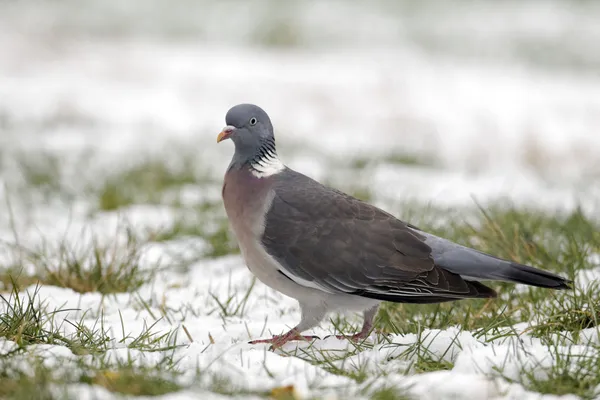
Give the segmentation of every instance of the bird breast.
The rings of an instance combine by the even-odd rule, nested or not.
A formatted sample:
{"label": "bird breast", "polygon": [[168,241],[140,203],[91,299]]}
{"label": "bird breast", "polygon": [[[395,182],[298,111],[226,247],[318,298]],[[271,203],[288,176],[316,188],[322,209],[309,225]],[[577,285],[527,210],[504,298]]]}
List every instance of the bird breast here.
{"label": "bird breast", "polygon": [[228,171],[225,177],[222,194],[225,208],[231,226],[242,248],[247,240],[259,241],[264,231],[264,223],[266,213],[270,207],[274,194],[272,187],[273,182],[271,178],[259,178],[251,174],[250,171],[243,169]]}

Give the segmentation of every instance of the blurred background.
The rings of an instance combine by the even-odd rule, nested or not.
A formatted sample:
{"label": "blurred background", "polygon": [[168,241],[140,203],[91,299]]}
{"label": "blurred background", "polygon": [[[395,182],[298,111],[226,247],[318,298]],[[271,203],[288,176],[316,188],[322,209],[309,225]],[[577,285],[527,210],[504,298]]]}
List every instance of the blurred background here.
{"label": "blurred background", "polygon": [[[319,390],[338,390],[340,398],[367,396],[380,399],[409,397],[458,398],[468,393],[524,399],[539,398],[537,392],[598,397],[598,284],[600,255],[600,0],[213,0],[0,0],[0,396],[25,387],[22,398],[68,398],[57,391],[62,380],[73,383],[74,398],[108,398],[98,387],[125,393],[155,395],[188,388],[190,399],[227,395],[293,398],[294,384],[304,398],[332,398]],[[252,279],[231,234],[221,200],[222,179],[233,153],[233,142],[215,143],[229,108],[244,101],[264,107],[274,123],[279,157],[290,167],[378,206],[424,229],[491,254],[554,271],[575,280],[577,289],[556,297],[552,292],[501,286],[502,301],[450,303],[440,306],[385,306],[380,315],[384,332],[408,334],[396,342],[403,353],[361,350],[363,346],[336,347],[284,358],[243,345],[245,341],[281,332],[301,319],[295,302]],[[314,332],[322,338],[332,333],[351,333],[362,321],[336,317]],[[6,345],[9,340],[47,357],[42,361],[48,377]]]}
{"label": "blurred background", "polygon": [[135,203],[174,204],[173,195],[162,189],[176,187],[176,202],[184,204],[207,196],[216,201],[221,178],[233,151],[231,142],[216,146],[215,138],[231,105],[250,101],[266,109],[275,125],[280,157],[293,168],[371,201],[414,201],[450,206],[508,199],[513,203],[562,209],[580,206],[595,210],[600,186],[600,2],[578,0],[326,1],[142,1],[96,0],[84,2],[70,0],[0,1],[0,161],[4,191],[28,193],[12,207],[55,204],[83,212],[117,210]]}

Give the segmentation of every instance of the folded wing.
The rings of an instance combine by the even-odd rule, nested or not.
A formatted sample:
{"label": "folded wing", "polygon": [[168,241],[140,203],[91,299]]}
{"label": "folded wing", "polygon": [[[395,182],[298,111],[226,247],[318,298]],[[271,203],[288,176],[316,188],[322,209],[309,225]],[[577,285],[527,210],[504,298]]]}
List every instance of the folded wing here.
{"label": "folded wing", "polygon": [[281,266],[280,272],[297,283],[331,293],[344,293],[388,301],[418,303],[431,303],[473,297],[493,297],[496,293],[482,284],[464,279],[458,274],[446,270],[436,265],[432,256],[432,250],[425,241],[426,237],[391,215],[375,207],[337,191],[326,187],[294,171],[286,170],[278,179],[272,204],[267,214],[262,242],[267,252],[277,260]]}

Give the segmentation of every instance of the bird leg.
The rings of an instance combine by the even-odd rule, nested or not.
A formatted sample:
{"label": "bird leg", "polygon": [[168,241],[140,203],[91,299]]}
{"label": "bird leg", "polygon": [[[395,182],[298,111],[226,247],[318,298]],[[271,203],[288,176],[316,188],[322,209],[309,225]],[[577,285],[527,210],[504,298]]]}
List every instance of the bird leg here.
{"label": "bird leg", "polygon": [[297,340],[310,341],[314,339],[320,339],[319,337],[310,335],[308,336],[303,335],[300,333],[314,327],[322,320],[328,310],[324,304],[320,304],[316,306],[307,305],[299,302],[301,310],[301,320],[299,324],[288,332],[282,335],[278,335],[274,336],[270,339],[261,339],[250,341],[250,344],[271,343],[271,350],[274,350],[291,341]]}
{"label": "bird leg", "polygon": [[274,336],[270,339],[263,339],[253,340],[248,343],[251,344],[260,344],[264,343],[271,344],[272,349],[276,349],[282,346],[290,341],[298,340],[309,341],[316,339],[321,339],[317,336],[309,335],[301,335],[299,331],[295,328],[284,334]]}
{"label": "bird leg", "polygon": [[364,322],[361,331],[355,334],[350,336],[340,335],[335,335],[339,340],[347,339],[353,342],[358,342],[366,339],[369,335],[373,327],[373,322],[378,310],[379,305],[377,305],[363,312]]}

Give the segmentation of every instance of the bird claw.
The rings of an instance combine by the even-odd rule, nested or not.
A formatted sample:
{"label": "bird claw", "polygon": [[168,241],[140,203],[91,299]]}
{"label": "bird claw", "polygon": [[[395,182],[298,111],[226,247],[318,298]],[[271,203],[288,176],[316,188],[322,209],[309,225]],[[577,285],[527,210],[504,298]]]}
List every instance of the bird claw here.
{"label": "bird claw", "polygon": [[348,336],[346,335],[329,335],[324,338],[325,339],[332,337],[334,337],[338,339],[339,340],[348,340],[356,343],[362,341],[368,337],[370,335],[367,333],[360,332],[353,335]]}

